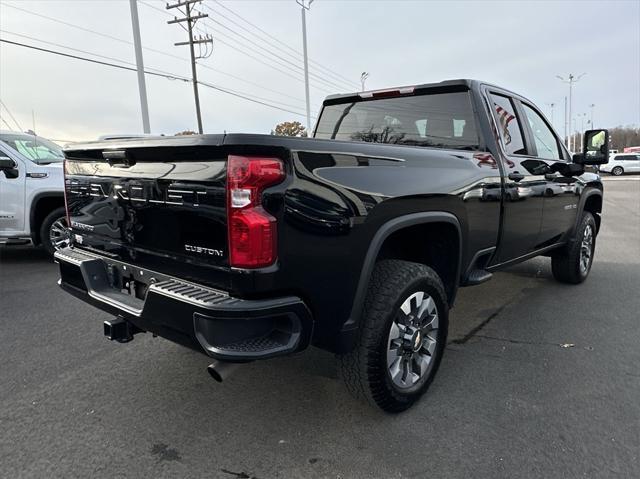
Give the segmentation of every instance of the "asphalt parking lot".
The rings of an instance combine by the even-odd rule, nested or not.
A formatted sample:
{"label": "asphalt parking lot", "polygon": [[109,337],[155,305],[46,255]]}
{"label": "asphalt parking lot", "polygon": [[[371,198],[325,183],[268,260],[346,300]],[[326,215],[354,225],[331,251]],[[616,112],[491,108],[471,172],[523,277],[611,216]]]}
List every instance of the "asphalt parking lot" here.
{"label": "asphalt parking lot", "polygon": [[553,282],[548,259],[536,259],[495,275],[490,283],[461,290],[451,320],[450,342],[440,371],[427,396],[415,407],[402,415],[386,415],[352,399],[337,379],[333,355],[311,349],[297,356],[247,365],[221,386],[206,373],[207,357],[145,334],[126,346],[104,340],[101,323],[108,316],[61,292],[56,285],[57,268],[42,252],[25,247],[0,248],[0,476],[8,478],[30,477],[187,477],[233,479],[268,478],[393,478],[640,477],[640,182],[637,177],[606,180],[604,217],[591,276],[585,284],[571,287]]}

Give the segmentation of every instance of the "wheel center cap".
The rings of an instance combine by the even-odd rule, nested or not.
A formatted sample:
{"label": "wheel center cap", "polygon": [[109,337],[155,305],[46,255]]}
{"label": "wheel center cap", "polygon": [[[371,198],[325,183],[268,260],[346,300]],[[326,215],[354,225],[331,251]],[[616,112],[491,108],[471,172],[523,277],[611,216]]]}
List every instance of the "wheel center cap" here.
{"label": "wheel center cap", "polygon": [[422,334],[420,330],[418,330],[414,335],[412,342],[413,352],[417,351],[421,348],[423,340],[422,339]]}

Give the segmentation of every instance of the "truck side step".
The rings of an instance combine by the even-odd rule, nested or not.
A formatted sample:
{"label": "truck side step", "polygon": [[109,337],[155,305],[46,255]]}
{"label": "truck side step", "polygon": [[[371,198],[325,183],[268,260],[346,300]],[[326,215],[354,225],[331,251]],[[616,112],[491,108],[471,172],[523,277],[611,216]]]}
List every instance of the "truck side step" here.
{"label": "truck side step", "polygon": [[492,278],[492,273],[485,270],[476,269],[471,271],[468,276],[464,284],[466,286],[471,286],[480,284],[486,282]]}

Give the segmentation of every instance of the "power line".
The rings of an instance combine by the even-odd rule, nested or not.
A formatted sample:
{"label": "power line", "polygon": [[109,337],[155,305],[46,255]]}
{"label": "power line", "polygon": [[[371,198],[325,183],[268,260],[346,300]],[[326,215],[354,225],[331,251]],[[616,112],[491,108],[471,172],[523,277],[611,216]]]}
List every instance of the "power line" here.
{"label": "power line", "polygon": [[[0,99],[0,105],[4,107],[7,112],[20,131],[22,131],[22,129],[20,125],[12,114],[11,112],[4,102]],[[5,125],[6,123],[8,127],[9,126],[7,122],[5,120]]]}
{"label": "power line", "polygon": [[[298,52],[271,35],[267,32],[258,27],[242,17],[227,7],[223,5],[218,2],[216,2],[223,8],[229,11],[236,16],[276,41],[282,44],[291,50],[299,55],[302,55],[302,53]],[[269,45],[274,46],[273,44],[268,42],[254,33],[225,16],[214,10],[209,6],[210,5],[205,4],[204,5],[206,8],[215,13],[230,21],[244,30],[260,39]],[[171,15],[164,10],[157,7],[147,2],[142,0],[137,0],[142,4],[160,13]],[[340,75],[334,73],[330,70],[314,61],[310,60],[310,62],[319,65],[335,75],[341,77]],[[342,76],[342,80],[343,79],[346,80],[347,84],[351,83],[356,84]],[[334,91],[324,90],[325,91],[329,91],[330,93],[334,93]],[[236,48],[227,44],[225,44],[232,48]],[[225,35],[220,32],[216,32],[223,35]],[[294,55],[288,54],[292,57]],[[211,17],[208,18],[211,20]]]}
{"label": "power line", "polygon": [[[103,61],[80,56],[35,46],[0,38],[0,42],[19,46],[30,49],[53,54],[74,59],[81,60],[93,63],[117,68],[130,71],[137,71],[136,67],[131,67]],[[147,74],[174,80],[179,80],[189,82],[189,79],[166,73],[162,73],[145,69],[145,74]],[[102,56],[97,54],[76,49],[73,50],[96,56]],[[120,61],[124,63],[130,63],[116,59],[111,59],[117,61]],[[12,33],[4,30],[0,30],[7,33]],[[40,40],[36,40],[45,43],[50,43]],[[15,34],[21,36],[26,37],[26,35]],[[110,59],[112,57],[103,57]],[[68,47],[61,46],[64,48],[70,48]]]}
{"label": "power line", "polygon": [[[91,33],[120,42],[130,44],[134,43],[105,33],[99,32],[74,24],[58,19],[42,14],[35,12],[13,5],[4,3],[3,6],[7,7],[35,16],[42,18],[74,28],[90,33]],[[148,50],[155,51],[150,49]]]}
{"label": "power line", "polygon": [[[216,42],[225,45],[234,50],[276,71],[297,81],[303,82],[304,80],[289,72],[285,71],[274,65],[243,50],[237,46],[226,41],[216,36]],[[159,12],[171,16],[171,14],[161,9],[141,0],[139,0],[142,4]],[[231,41],[238,41],[233,38],[228,37],[226,34],[220,31],[215,28],[211,27],[212,31]],[[335,89],[331,90],[328,89],[315,84],[313,85],[316,89],[330,94],[335,93]],[[281,67],[291,70],[291,67],[282,64],[276,60],[268,58],[268,60]],[[196,32],[205,34],[207,33],[197,27],[196,28]],[[202,62],[198,65],[205,65]]]}
{"label": "power line", "polygon": [[[219,38],[216,38],[216,42],[223,44],[248,57],[289,77],[297,81],[303,82],[304,80],[292,74],[266,62],[259,58]],[[319,86],[315,85],[313,87],[326,93],[334,93],[336,92]]]}
{"label": "power line", "polygon": [[[134,66],[137,64],[124,60],[99,54],[53,42],[42,40],[31,36],[0,29],[0,32],[6,33],[45,44],[67,49],[73,51],[90,55],[100,58]],[[173,79],[182,79],[177,76],[169,72],[158,69],[152,67],[148,67],[148,70],[153,70],[157,72],[165,74]],[[153,74],[150,71],[148,73]]]}
{"label": "power line", "polygon": [[[0,29],[0,32],[8,33],[14,35],[36,41],[42,43],[68,49],[74,51],[103,58],[109,60],[115,61],[135,66],[135,64],[121,59],[103,56],[95,53],[79,49],[56,43],[38,39],[37,38]],[[291,104],[250,94],[245,92],[224,87],[219,87],[225,90],[242,96],[246,96],[255,98],[264,102],[268,102],[278,104],[292,108],[299,108],[299,105],[291,105]],[[152,67],[147,67],[150,69],[167,75],[174,79],[178,79],[184,81],[190,81],[188,78],[179,76],[167,71],[157,69]]]}
{"label": "power line", "polygon": [[[175,17],[166,23],[171,24],[178,24],[182,27],[185,22],[189,41],[174,43],[175,46],[189,45],[191,63],[192,77],[196,114],[199,134],[203,133],[199,96],[196,63],[196,57],[194,47],[197,44],[199,48],[204,44],[206,50],[209,44],[212,44],[212,40],[208,34],[205,38],[194,39],[193,31],[197,20],[206,18],[209,14],[204,14],[194,10],[194,4],[198,3],[202,0],[185,0],[172,4],[166,4],[166,10],[177,9],[182,14],[181,7],[185,9],[184,17],[179,18]],[[206,52],[203,56],[198,56],[197,58],[205,58],[208,56]]]}
{"label": "power line", "polygon": [[[299,98],[291,96],[285,93],[272,89],[251,81],[245,79],[241,77],[218,70],[214,68],[203,62],[199,62],[198,65],[206,69],[222,74],[256,87],[271,92],[298,102],[303,103],[303,100]],[[272,101],[275,102],[275,100]]]}
{"label": "power line", "polygon": [[9,125],[9,124],[4,118],[0,117],[0,120],[1,118],[3,122],[9,129],[10,130],[14,129]]}
{"label": "power line", "polygon": [[[54,50],[48,49],[0,38],[0,42],[60,56],[88,62],[130,71],[137,71],[136,68],[103,61],[66,53]],[[199,83],[206,87],[217,90],[242,99],[283,111],[301,116],[304,116],[304,113],[299,112],[280,107],[269,103],[254,99],[246,95],[209,83],[200,81]],[[166,74],[150,71],[146,69],[144,73],[173,80],[180,80],[186,82],[191,82],[191,79],[170,74]]]}
{"label": "power line", "polygon": [[213,85],[206,82],[199,81],[198,83],[204,86],[223,92],[237,96],[241,98],[273,108],[277,108],[277,109],[297,115],[302,116],[306,115],[303,113],[282,108],[267,103],[252,99],[241,94],[234,93],[230,90]]}
{"label": "power line", "polygon": [[[296,69],[303,71],[303,67],[281,56],[267,48],[257,43],[246,36],[240,33],[209,16],[207,20],[215,23],[253,45],[263,50],[269,54]],[[345,88],[343,86],[330,79],[323,78],[317,74],[312,73],[309,75],[315,77],[317,81],[320,81],[334,88]],[[204,6],[212,12],[218,14],[206,4]],[[268,44],[267,42],[262,39],[261,40]]]}
{"label": "power line", "polygon": [[[285,68],[300,70],[294,73],[301,73],[304,68],[272,52],[266,48],[261,46],[245,36],[236,32],[223,24],[214,20],[209,17],[210,20],[235,34],[247,42],[263,50],[279,60],[276,60],[269,58],[269,60]],[[344,87],[323,78],[315,74],[310,74],[314,78],[316,82],[320,82],[331,88],[335,89],[334,90],[324,90],[334,93],[336,88],[342,89]],[[221,35],[225,35],[228,40],[239,41],[229,37],[215,28],[211,27],[213,31]],[[320,89],[317,85],[316,88]]]}
{"label": "power line", "polygon": [[[34,16],[35,16],[86,32],[125,44],[130,45],[134,45],[131,41],[101,32],[89,29],[69,22],[28,10],[23,8],[8,4],[2,4],[4,5]],[[279,95],[303,103],[302,99],[294,97],[288,94],[245,79],[241,77],[212,67],[203,63],[199,63],[202,67],[228,77],[256,87]],[[143,47],[144,50],[152,52],[172,58],[177,59],[183,62],[188,62],[187,58],[149,47]],[[172,15],[165,10],[158,8],[143,1],[139,0],[139,3],[158,11],[163,14]]]}
{"label": "power line", "polygon": [[[217,0],[213,0],[217,5],[226,10],[235,16],[262,33],[276,42],[297,54],[299,56],[303,56],[302,52],[298,51],[260,27],[251,22]],[[314,60],[309,59],[309,63],[315,64],[319,68],[323,69],[346,82],[348,84],[357,85],[357,83],[336,72]],[[245,27],[246,32],[248,31]],[[258,36],[254,33],[255,36]]]}

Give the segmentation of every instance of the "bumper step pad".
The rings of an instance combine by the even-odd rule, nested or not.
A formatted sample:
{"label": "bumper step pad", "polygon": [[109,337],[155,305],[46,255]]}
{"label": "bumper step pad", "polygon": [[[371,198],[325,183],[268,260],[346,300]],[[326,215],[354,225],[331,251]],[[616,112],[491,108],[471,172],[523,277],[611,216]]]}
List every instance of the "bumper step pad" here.
{"label": "bumper step pad", "polygon": [[[147,331],[199,351],[219,360],[240,362],[288,354],[305,348],[309,342],[313,326],[310,312],[301,299],[293,296],[254,300],[232,297],[228,293],[161,274],[73,248],[68,248],[55,253],[55,258],[59,262],[61,274],[60,286],[81,299],[101,309],[124,319],[140,331]],[[156,278],[156,282],[149,284],[144,299],[132,297],[109,284],[110,270],[139,271],[140,278]]]}

